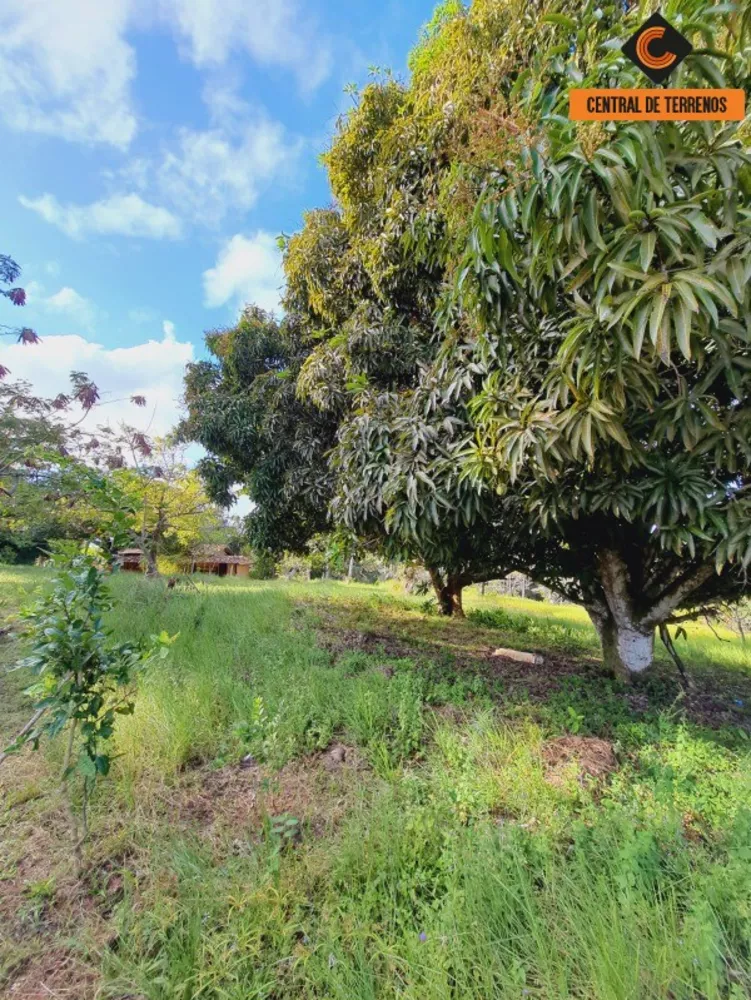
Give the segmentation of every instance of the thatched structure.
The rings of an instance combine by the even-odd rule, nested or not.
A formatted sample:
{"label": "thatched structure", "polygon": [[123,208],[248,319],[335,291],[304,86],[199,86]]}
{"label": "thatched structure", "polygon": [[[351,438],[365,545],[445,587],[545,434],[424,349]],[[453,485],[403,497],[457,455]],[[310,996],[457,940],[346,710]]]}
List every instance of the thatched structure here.
{"label": "thatched structure", "polygon": [[143,551],[139,548],[128,548],[117,551],[117,560],[122,570],[130,572],[143,572],[144,556]]}
{"label": "thatched structure", "polygon": [[244,556],[232,555],[228,547],[220,545],[207,545],[195,550],[192,556],[190,570],[192,572],[208,573],[220,576],[233,576],[248,577],[250,569],[250,559]]}

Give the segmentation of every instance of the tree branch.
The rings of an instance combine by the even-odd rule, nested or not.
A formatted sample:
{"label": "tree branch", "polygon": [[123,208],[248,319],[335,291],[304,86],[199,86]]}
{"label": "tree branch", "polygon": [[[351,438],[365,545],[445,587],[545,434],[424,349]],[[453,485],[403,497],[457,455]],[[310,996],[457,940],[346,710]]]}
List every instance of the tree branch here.
{"label": "tree branch", "polygon": [[682,577],[666,590],[654,605],[649,613],[643,617],[642,624],[647,627],[655,627],[664,623],[672,611],[678,607],[690,594],[708,580],[715,572],[715,567],[713,563],[705,563]]}
{"label": "tree branch", "polygon": [[[36,711],[32,717],[21,730],[16,737],[11,745],[18,743],[36,724],[42,716],[46,710],[46,707]],[[0,764],[2,764],[6,758],[12,755],[12,751],[7,751],[0,754]]]}
{"label": "tree branch", "polygon": [[675,625],[696,620],[700,617],[716,613],[716,609],[709,607],[700,607],[695,610],[676,616],[671,615],[665,622],[666,625]]}
{"label": "tree branch", "polygon": [[676,649],[668,628],[663,622],[659,628],[659,634],[668,653],[673,660],[679,672],[681,683],[685,690],[689,690],[693,685],[681,658]]}

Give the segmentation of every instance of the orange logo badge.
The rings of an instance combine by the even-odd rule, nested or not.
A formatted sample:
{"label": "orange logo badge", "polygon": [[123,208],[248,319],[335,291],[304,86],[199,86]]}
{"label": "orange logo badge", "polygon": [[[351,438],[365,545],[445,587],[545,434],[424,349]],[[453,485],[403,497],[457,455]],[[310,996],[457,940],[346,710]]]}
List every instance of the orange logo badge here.
{"label": "orange logo badge", "polygon": [[[745,116],[745,91],[739,88],[656,89],[647,88],[615,88],[571,89],[569,93],[569,117],[575,121],[742,121]],[[659,14],[655,12],[622,47],[623,51],[654,84],[662,84],[693,50],[691,43]]]}
{"label": "orange logo badge", "polygon": [[669,76],[692,51],[692,47],[689,41],[658,13],[654,13],[623,46],[622,50],[645,74],[655,85],[664,82]]}

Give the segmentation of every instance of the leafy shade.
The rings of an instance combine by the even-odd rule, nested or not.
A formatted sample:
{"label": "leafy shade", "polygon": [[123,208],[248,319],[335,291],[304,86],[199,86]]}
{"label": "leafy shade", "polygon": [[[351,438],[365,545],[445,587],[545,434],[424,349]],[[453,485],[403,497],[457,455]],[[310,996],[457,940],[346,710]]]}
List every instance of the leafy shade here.
{"label": "leafy shade", "polygon": [[[370,84],[341,126],[325,159],[339,208],[311,215],[287,249],[288,307],[314,345],[298,380],[299,395],[336,418],[334,512],[345,525],[451,561],[451,544],[464,536],[471,554],[464,578],[482,579],[487,569],[473,554],[493,551],[497,568],[520,568],[586,605],[601,635],[607,664],[625,676],[651,664],[655,630],[743,592],[751,558],[749,392],[751,385],[751,167],[748,126],[722,123],[600,124],[568,121],[568,90],[574,86],[643,86],[643,80],[619,47],[644,19],[644,9],[565,0],[539,7],[516,0],[475,0],[470,9],[444,3],[412,57],[413,80],[407,89],[388,78]],[[696,46],[672,81],[678,87],[750,87],[751,43],[741,5],[673,0],[662,11]]]}

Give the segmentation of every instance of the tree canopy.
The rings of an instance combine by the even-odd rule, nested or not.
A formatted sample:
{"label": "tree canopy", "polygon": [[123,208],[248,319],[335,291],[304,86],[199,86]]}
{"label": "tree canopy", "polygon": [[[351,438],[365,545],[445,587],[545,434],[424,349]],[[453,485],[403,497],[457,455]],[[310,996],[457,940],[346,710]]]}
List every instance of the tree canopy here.
{"label": "tree canopy", "polygon": [[[649,13],[645,4],[477,0],[468,8],[452,0],[440,6],[413,53],[409,86],[383,75],[363,90],[324,156],[336,205],[307,215],[302,230],[285,243],[285,331],[294,329],[298,353],[275,374],[274,403],[238,418],[235,473],[271,470],[272,495],[291,473],[327,484],[314,502],[317,513],[330,492],[333,520],[419,558],[456,586],[519,569],[585,605],[598,629],[609,666],[625,675],[651,664],[655,629],[744,591],[751,551],[749,395],[751,380],[751,137],[746,123],[581,123],[568,120],[570,87],[643,86],[644,78],[619,49]],[[676,87],[751,86],[751,26],[744,4],[673,0],[662,11],[695,47],[671,80]],[[239,439],[245,428],[263,426],[270,414],[296,432],[309,419],[327,427],[317,451],[288,453],[282,477]]]}
{"label": "tree canopy", "polygon": [[[13,258],[6,254],[0,254],[0,296],[7,298],[15,307],[23,307],[26,303],[26,290],[15,284],[21,274],[21,267]],[[39,342],[39,338],[35,331],[27,327],[20,328],[2,323],[0,327],[0,335],[16,337],[17,341],[24,344],[35,344]],[[0,379],[4,378],[9,373],[4,367],[0,365]]]}
{"label": "tree canopy", "polygon": [[209,333],[206,340],[212,359],[188,365],[185,383],[186,417],[179,430],[182,439],[199,441],[210,453],[197,464],[211,499],[228,508],[234,501],[234,487],[242,488],[254,503],[254,510],[247,520],[248,539],[258,551],[303,551],[307,540],[328,525],[327,506],[331,496],[331,478],[324,455],[334,442],[335,421],[297,399],[296,380],[308,353],[299,330],[292,320],[277,321],[258,308],[247,308],[234,328]]}
{"label": "tree canopy", "polygon": [[111,478],[123,495],[125,506],[131,513],[127,521],[132,537],[138,539],[144,553],[148,572],[154,575],[157,571],[157,556],[166,553],[188,553],[207,540],[221,527],[221,517],[217,507],[209,498],[197,471],[188,467],[183,452],[168,441],[158,440],[149,446],[147,456],[138,458],[111,473]]}
{"label": "tree canopy", "polygon": [[[210,501],[197,473],[187,467],[182,451],[166,440],[151,441],[146,434],[126,424],[90,426],[100,405],[98,389],[85,374],[73,372],[69,391],[50,399],[35,395],[27,382],[0,380],[0,557],[10,561],[28,561],[49,551],[50,542],[99,540],[111,549],[125,543],[141,543],[150,569],[155,571],[157,554],[184,552],[224,526],[218,508]],[[130,399],[139,408],[146,404],[144,397],[135,396]]]}

